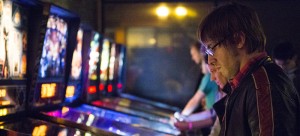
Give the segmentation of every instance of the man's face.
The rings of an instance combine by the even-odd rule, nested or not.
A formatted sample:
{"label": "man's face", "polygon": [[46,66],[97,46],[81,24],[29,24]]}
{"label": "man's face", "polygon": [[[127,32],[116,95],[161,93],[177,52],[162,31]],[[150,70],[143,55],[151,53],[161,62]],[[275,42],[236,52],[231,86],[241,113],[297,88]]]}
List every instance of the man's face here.
{"label": "man's face", "polygon": [[[212,60],[213,59],[215,60],[217,64],[219,64],[220,67],[218,71],[228,80],[231,79],[238,73],[239,69],[239,59],[238,55],[237,48],[224,47],[223,43],[222,45],[221,43],[220,45],[213,49],[213,55],[214,56],[210,55],[207,57]],[[203,44],[210,46],[215,44],[217,42],[209,41]]]}
{"label": "man's face", "polygon": [[216,65],[216,60],[214,59],[210,59],[208,60],[209,64],[208,66],[211,73],[211,80],[216,82],[218,86],[222,89],[223,89],[223,88],[227,82],[227,79],[223,76],[221,72],[219,72],[220,68],[220,67],[217,63]]}
{"label": "man's face", "polygon": [[284,60],[278,59],[274,59],[275,63],[279,66],[285,71],[287,72],[291,70],[296,67],[296,63],[295,60],[291,59]]}
{"label": "man's face", "polygon": [[202,59],[202,57],[199,51],[199,49],[197,49],[194,47],[193,46],[190,50],[190,52],[192,59],[196,64],[200,64],[200,63]]}

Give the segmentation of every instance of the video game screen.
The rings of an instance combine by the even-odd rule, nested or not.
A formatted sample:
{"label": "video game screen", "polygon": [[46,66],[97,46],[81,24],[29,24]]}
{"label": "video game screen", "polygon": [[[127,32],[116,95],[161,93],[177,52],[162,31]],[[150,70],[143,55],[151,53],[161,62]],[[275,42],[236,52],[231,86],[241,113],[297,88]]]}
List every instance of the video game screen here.
{"label": "video game screen", "polygon": [[108,39],[104,39],[103,42],[103,47],[101,55],[100,73],[100,80],[103,81],[107,81],[108,79],[108,75],[107,71],[108,73],[109,60],[110,48],[109,50],[110,46],[110,41]]}
{"label": "video game screen", "polygon": [[70,76],[72,80],[79,80],[81,76],[82,62],[82,51],[83,30],[80,28],[77,33],[77,45],[73,53],[72,62],[71,72]]}
{"label": "video game screen", "polygon": [[80,83],[82,72],[82,61],[83,53],[82,55],[83,39],[83,35],[84,33],[82,28],[79,28],[76,38],[77,44],[73,52],[71,67],[70,80],[69,78],[68,85],[66,91],[65,98],[65,102],[70,103],[76,99],[78,97],[79,97],[82,84]]}
{"label": "video game screen", "polygon": [[0,0],[0,79],[25,79],[27,63],[26,51],[27,45],[27,21],[26,10],[11,1],[6,1]]}
{"label": "video game screen", "polygon": [[110,55],[109,66],[109,80],[114,80],[115,73],[113,72],[115,72],[115,68],[116,54],[116,45],[114,42],[111,47]]}
{"label": "video game screen", "polygon": [[66,46],[67,44],[68,26],[65,20],[55,15],[50,15],[48,19],[46,32],[44,41],[43,46],[42,54],[40,62],[39,72],[38,74],[39,78],[48,78],[63,77],[65,73],[65,66]]}
{"label": "video game screen", "polygon": [[124,80],[125,60],[125,56],[126,48],[125,46],[121,44],[117,44],[118,49],[117,53],[118,52],[116,59],[115,75],[118,77],[116,77],[117,79],[117,88],[119,92],[122,91]]}
{"label": "video game screen", "polygon": [[96,80],[97,78],[97,65],[99,61],[99,42],[100,36],[99,34],[95,32],[92,37],[92,39],[90,45],[89,63],[89,79],[92,80]]}

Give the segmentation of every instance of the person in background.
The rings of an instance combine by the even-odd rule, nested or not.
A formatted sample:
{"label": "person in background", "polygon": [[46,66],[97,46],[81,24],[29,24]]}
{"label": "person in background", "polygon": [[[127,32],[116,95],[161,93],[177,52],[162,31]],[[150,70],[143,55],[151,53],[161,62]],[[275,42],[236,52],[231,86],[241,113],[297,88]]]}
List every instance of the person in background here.
{"label": "person in background", "polygon": [[[204,76],[201,81],[200,85],[196,93],[195,94],[189,101],[185,107],[180,114],[181,115],[173,115],[178,118],[179,116],[179,121],[175,122],[174,125],[176,128],[182,131],[186,131],[205,128],[210,127],[212,126],[215,120],[216,115],[213,109],[212,108],[213,104],[217,101],[218,95],[218,87],[216,83],[210,80],[211,75],[208,68],[207,59],[207,54],[204,60],[202,60],[202,71],[204,75]],[[205,99],[205,110],[197,113],[192,114],[197,106],[198,106],[203,99]]]}
{"label": "person in background", "polygon": [[282,42],[274,47],[273,52],[273,58],[276,64],[281,67],[288,76],[293,82],[298,92],[300,92],[300,70],[298,67],[297,62],[297,58],[298,56],[294,47],[290,42]]}
{"label": "person in background", "polygon": [[197,42],[193,44],[192,45],[190,49],[190,52],[192,59],[196,64],[200,64],[201,66],[201,71],[204,75],[202,78],[197,91],[193,96],[188,102],[184,108],[181,113],[182,115],[187,116],[194,112],[196,108],[200,105],[201,101],[207,97],[211,97],[207,99],[209,99],[205,106],[209,109],[211,108],[214,102],[213,101],[215,100],[211,99],[213,97],[213,93],[217,91],[211,91],[212,92],[210,96],[206,95],[210,92],[210,90],[216,90],[217,86],[214,82],[210,82],[209,77],[210,79],[210,74],[207,65],[207,59],[204,58],[205,55],[201,54],[201,44],[198,42]]}
{"label": "person in background", "polygon": [[[176,118],[183,118],[183,117],[188,115],[192,113],[196,108],[197,107],[200,105],[200,100],[201,102],[199,95],[200,97],[200,92],[197,91],[189,101],[187,105],[186,103],[184,110],[181,112],[175,112],[173,116],[170,117],[171,124],[174,124],[174,122],[177,122]],[[201,63],[203,59],[203,56],[200,51],[201,47],[201,44],[197,41],[190,45],[190,52],[191,58],[195,63],[195,64],[200,66],[198,67],[202,70],[202,65]],[[203,74],[203,71],[201,71],[202,72]],[[199,84],[200,85],[201,81]],[[183,119],[178,119],[181,120]]]}
{"label": "person in background", "polygon": [[191,58],[197,65],[201,65],[201,63],[203,59],[203,53],[202,55],[200,51],[201,47],[201,45],[198,41],[196,42],[192,44],[191,44],[190,48],[190,52]]}
{"label": "person in background", "polygon": [[281,68],[274,63],[265,51],[266,39],[261,25],[258,16],[254,10],[249,7],[236,3],[227,4],[217,8],[207,15],[202,21],[199,27],[198,32],[199,39],[205,48],[205,52],[209,55],[209,58],[215,59],[220,66],[219,72],[228,80],[229,87],[226,87],[222,90],[228,94],[215,104],[214,108],[218,115],[221,125],[220,135],[227,136],[295,136],[300,134],[300,98],[290,79],[286,75]]}
{"label": "person in background", "polygon": [[[224,87],[229,85],[227,80],[226,77],[225,77],[218,71],[220,68],[220,67],[217,63],[216,65],[216,61],[217,60],[209,58],[211,59],[208,59],[209,67],[209,69],[211,73],[211,80],[216,82],[219,87],[219,92],[220,98],[222,98],[226,95],[222,90]],[[221,127],[220,124],[219,118],[217,117],[214,123],[214,124],[211,129],[209,136],[218,136],[220,132]]]}

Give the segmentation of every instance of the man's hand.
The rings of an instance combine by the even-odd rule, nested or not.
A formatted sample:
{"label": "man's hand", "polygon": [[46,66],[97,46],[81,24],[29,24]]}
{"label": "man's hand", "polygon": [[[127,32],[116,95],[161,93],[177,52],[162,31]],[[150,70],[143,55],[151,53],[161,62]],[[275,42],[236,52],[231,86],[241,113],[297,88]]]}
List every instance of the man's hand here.
{"label": "man's hand", "polygon": [[181,122],[177,121],[179,122],[174,123],[174,125],[178,130],[183,131],[190,130],[189,126],[189,122],[183,121],[179,121]]}

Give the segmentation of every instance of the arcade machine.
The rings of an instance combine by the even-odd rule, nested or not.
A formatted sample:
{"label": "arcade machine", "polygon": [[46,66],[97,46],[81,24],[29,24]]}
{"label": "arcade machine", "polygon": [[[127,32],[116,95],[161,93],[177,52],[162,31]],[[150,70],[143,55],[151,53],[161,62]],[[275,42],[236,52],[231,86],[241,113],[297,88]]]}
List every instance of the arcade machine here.
{"label": "arcade machine", "polygon": [[109,76],[107,88],[108,94],[109,92],[111,96],[117,96],[120,91],[122,90],[124,81],[124,67],[123,66],[125,58],[125,46],[118,44],[113,43],[112,42],[110,51],[109,68],[109,73],[108,78]]}
{"label": "arcade machine", "polygon": [[[99,59],[99,34],[93,31],[89,28],[90,27],[85,25],[81,25],[77,33],[77,45],[74,50],[73,53],[71,67],[70,75],[66,91],[64,105],[79,103],[78,101],[81,99],[76,99],[84,95],[83,91],[80,90],[86,90],[86,86],[84,85],[87,85],[89,89],[87,91],[92,94],[97,92],[96,88],[97,84],[97,66]],[[87,100],[91,99],[88,94],[88,96],[84,96]],[[90,50],[90,54],[84,53],[82,52],[86,52]],[[88,62],[84,61],[86,60],[90,60]],[[92,64],[90,66],[90,68],[88,64]],[[89,76],[84,76],[84,75],[88,75]],[[86,79],[88,78],[89,80]]]}
{"label": "arcade machine", "polygon": [[[106,93],[102,93],[100,100],[93,101],[92,104],[96,106],[111,109],[129,114],[135,115],[152,120],[158,121],[164,123],[168,123],[170,122],[169,118],[175,111],[179,111],[179,109],[175,107],[168,106],[157,102],[148,101],[134,96],[122,93],[124,82],[124,75],[126,50],[125,46],[120,44],[110,43],[110,48],[107,47],[107,51],[106,52],[110,51],[110,54],[102,53],[101,62],[101,70],[100,79],[101,83],[106,82],[108,86],[100,88],[101,91]],[[104,52],[106,51],[101,51]]]}
{"label": "arcade machine", "polygon": [[[150,121],[140,118],[120,113],[91,106],[84,104],[80,104],[80,96],[84,96],[84,93],[88,95],[93,94],[97,92],[91,91],[90,87],[95,85],[86,80],[96,80],[97,76],[94,77],[96,71],[95,64],[97,68],[99,53],[99,47],[101,36],[96,32],[92,31],[85,28],[81,27],[78,32],[77,37],[77,46],[73,52],[71,72],[66,93],[66,106],[61,109],[53,111],[47,112],[43,112],[43,116],[53,121],[62,123],[69,122],[65,125],[72,124],[80,128],[84,127],[93,132],[97,133],[98,130],[103,130],[114,134],[121,135],[166,135],[170,134],[174,135],[178,135],[180,131],[176,131],[161,123]],[[80,60],[90,60],[84,62]],[[88,49],[89,54],[85,53]],[[78,71],[80,68],[81,72]],[[89,47],[89,49],[85,48]]]}
{"label": "arcade machine", "polygon": [[110,78],[109,75],[110,56],[111,52],[111,43],[113,42],[106,38],[103,38],[102,48],[101,53],[101,55],[100,60],[101,58],[100,64],[100,68],[99,79],[100,77],[99,87],[100,95],[109,95],[110,92],[111,94],[111,90],[107,90],[106,88],[107,88],[108,79]]}
{"label": "arcade machine", "polygon": [[0,82],[0,116],[1,121],[0,126],[0,135],[58,135],[62,134],[66,135],[85,134],[83,133],[93,135],[90,133],[86,133],[78,129],[68,127],[36,119],[29,117],[29,113],[26,106],[26,99],[28,95],[27,91],[29,88],[30,81],[33,76],[35,66],[33,62],[36,59],[32,53],[31,49],[35,48],[33,45],[36,37],[39,37],[39,33],[35,30],[37,26],[42,25],[38,23],[42,17],[43,6],[35,1],[25,0],[13,1],[15,0],[0,0]]}

